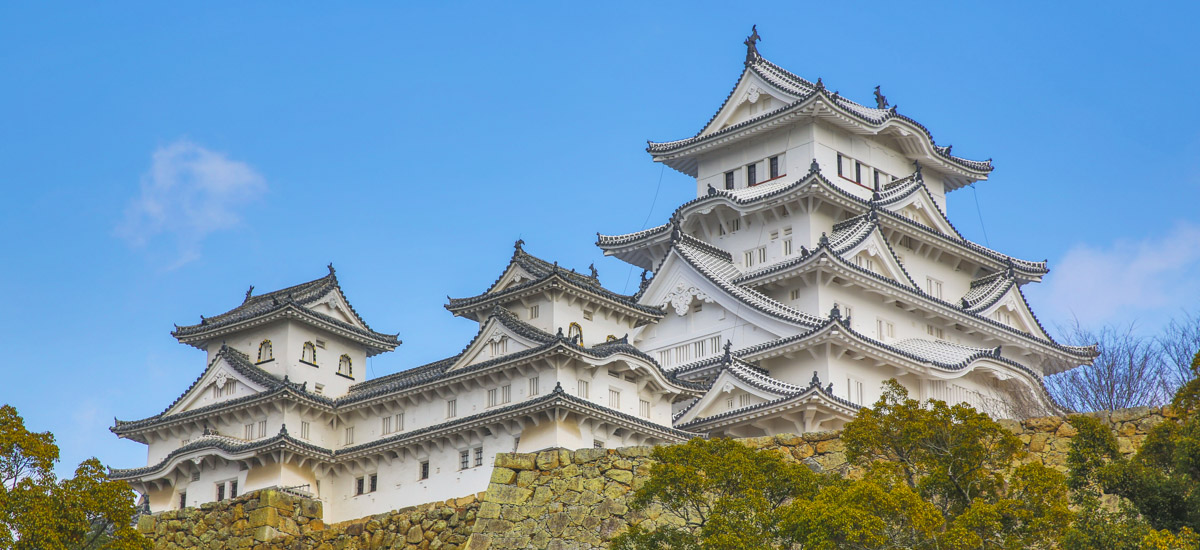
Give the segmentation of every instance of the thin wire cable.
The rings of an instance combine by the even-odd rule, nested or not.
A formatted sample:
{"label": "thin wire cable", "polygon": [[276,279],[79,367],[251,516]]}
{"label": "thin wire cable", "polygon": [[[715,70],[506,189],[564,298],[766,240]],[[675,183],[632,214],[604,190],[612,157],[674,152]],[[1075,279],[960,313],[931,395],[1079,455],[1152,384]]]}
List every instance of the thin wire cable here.
{"label": "thin wire cable", "polygon": [[972,189],[974,199],[977,211],[977,215],[979,218],[980,226],[982,230],[985,241],[986,246],[990,247],[990,241],[989,241],[985,225],[984,224],[978,199],[977,192],[973,182],[970,186]]}
{"label": "thin wire cable", "polygon": [[[661,184],[665,170],[665,164],[662,164],[660,170],[660,174],[653,199],[648,213],[639,231],[644,230],[648,224],[653,214],[654,210],[661,188]],[[635,266],[632,263],[627,274],[627,278],[623,286],[622,293],[628,293],[628,284]]]}

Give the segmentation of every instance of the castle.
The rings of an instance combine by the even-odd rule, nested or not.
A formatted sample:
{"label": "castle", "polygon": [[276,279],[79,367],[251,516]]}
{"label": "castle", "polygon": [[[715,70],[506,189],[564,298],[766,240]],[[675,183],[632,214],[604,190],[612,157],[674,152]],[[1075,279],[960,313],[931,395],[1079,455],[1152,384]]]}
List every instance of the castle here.
{"label": "castle", "polygon": [[988,177],[991,162],[964,159],[937,145],[928,129],[889,106],[877,88],[874,107],[854,102],[772,64],[758,53],[756,33],[748,39],[744,69],[724,103],[695,137],[648,145],[653,159],[696,179],[696,198],[679,206],[664,224],[634,233],[597,236],[602,252],[646,270],[637,293],[623,296],[602,286],[593,268],[587,275],[533,256],[519,240],[502,274],[478,296],[449,299],[447,310],[479,324],[476,336],[455,356],[367,381],[362,374],[366,358],[398,347],[398,337],[373,330],[352,308],[332,268],[320,279],[268,293],[247,292],[241,305],[192,326],[176,326],[173,337],[206,352],[206,368],[189,388],[161,413],[141,420],[115,422],[114,434],[148,445],[147,467],[112,471],[112,478],[128,480],[156,512],[221,500],[255,489],[278,487],[322,500],[327,521],[340,521],[481,491],[488,486],[493,455],[502,452],[677,443],[693,437],[741,437],[838,428],[879,397],[884,380],[896,379],[916,397],[965,402],[1003,417],[1055,409],[1041,377],[1091,362],[1095,348],[1060,345],[1041,327],[1020,289],[1047,274],[1046,263],[1017,259],[965,239],[947,219],[945,194]]}

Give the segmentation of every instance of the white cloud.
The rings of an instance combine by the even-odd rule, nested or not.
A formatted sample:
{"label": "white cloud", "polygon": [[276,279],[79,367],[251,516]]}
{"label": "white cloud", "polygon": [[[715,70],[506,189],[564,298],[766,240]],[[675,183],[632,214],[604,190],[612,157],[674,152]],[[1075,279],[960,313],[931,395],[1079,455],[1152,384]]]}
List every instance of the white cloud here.
{"label": "white cloud", "polygon": [[199,258],[202,240],[211,233],[236,227],[242,221],[239,212],[268,189],[264,178],[246,163],[231,160],[221,153],[211,151],[184,138],[154,151],[150,169],[142,178],[140,195],[131,201],[125,212],[125,218],[117,228],[117,234],[136,247],[143,247],[160,236],[174,240],[179,256],[172,268]]}
{"label": "white cloud", "polygon": [[1046,279],[1046,287],[1035,293],[1048,308],[1048,313],[1058,315],[1057,322],[1070,321],[1072,315],[1087,327],[1113,322],[1124,323],[1146,320],[1155,325],[1154,317],[1169,318],[1185,308],[1194,308],[1200,295],[1200,226],[1180,221],[1169,232],[1139,241],[1121,240],[1104,247],[1078,245],[1069,250]]}

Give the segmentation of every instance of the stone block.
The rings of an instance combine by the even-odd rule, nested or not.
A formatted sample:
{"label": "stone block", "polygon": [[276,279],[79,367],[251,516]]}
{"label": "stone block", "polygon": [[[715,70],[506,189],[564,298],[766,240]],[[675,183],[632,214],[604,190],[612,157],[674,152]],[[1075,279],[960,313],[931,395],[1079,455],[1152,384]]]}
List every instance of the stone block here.
{"label": "stone block", "polygon": [[598,460],[607,454],[605,449],[581,449],[573,452],[573,462],[576,464],[584,464]]}
{"label": "stone block", "polygon": [[529,499],[533,491],[528,489],[506,485],[491,484],[485,498],[487,502],[491,502],[499,504],[523,504]]}
{"label": "stone block", "polygon": [[633,476],[631,471],[614,469],[605,471],[603,476],[623,484],[629,484],[632,480]]}
{"label": "stone block", "polygon": [[141,534],[147,534],[155,532],[156,521],[157,521],[155,517],[151,515],[143,515],[138,518],[137,529]]}
{"label": "stone block", "polygon": [[762,436],[760,437],[744,438],[736,440],[739,442],[753,449],[761,449],[773,445],[775,441],[773,436]]}
{"label": "stone block", "polygon": [[622,447],[617,449],[617,455],[628,458],[641,457],[646,457],[651,456],[653,448],[648,446],[635,446],[631,447]]}
{"label": "stone block", "polygon": [[1067,421],[1062,424],[1055,433],[1056,436],[1062,438],[1067,438],[1074,437],[1079,432]]}
{"label": "stone block", "polygon": [[1121,422],[1126,422],[1138,420],[1145,418],[1150,415],[1151,411],[1148,407],[1135,407],[1131,408],[1116,410],[1110,412],[1110,421],[1114,423]]}
{"label": "stone block", "polygon": [[528,487],[534,484],[540,476],[540,472],[536,470],[523,470],[518,473],[517,478],[517,487]]}
{"label": "stone block", "polygon": [[776,444],[783,446],[791,447],[799,445],[803,443],[803,439],[799,435],[788,433],[786,434],[776,434],[774,437]]}
{"label": "stone block", "polygon": [[549,470],[557,468],[560,463],[560,456],[557,450],[538,452],[536,459],[536,467],[540,470]]}
{"label": "stone block", "polygon": [[251,527],[255,528],[263,526],[277,526],[279,523],[279,513],[278,509],[270,507],[261,507],[250,512],[248,516],[248,520]]}
{"label": "stone block", "polygon": [[1045,417],[1031,418],[1024,421],[1023,424],[1027,429],[1040,432],[1055,432],[1063,422],[1063,418],[1058,416]]}
{"label": "stone block", "polygon": [[516,470],[532,470],[536,468],[535,463],[535,455],[522,453],[497,453],[495,460],[495,466]]}
{"label": "stone block", "polygon": [[493,470],[490,481],[491,483],[504,484],[510,484],[516,479],[516,472],[512,469],[500,467],[495,467]]}

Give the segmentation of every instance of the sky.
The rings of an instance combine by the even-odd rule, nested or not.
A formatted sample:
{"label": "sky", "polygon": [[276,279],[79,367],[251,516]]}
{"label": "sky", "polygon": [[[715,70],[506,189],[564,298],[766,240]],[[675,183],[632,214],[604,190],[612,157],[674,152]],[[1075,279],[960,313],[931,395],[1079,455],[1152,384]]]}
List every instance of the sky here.
{"label": "sky", "polygon": [[91,455],[114,467],[142,467],[146,448],[108,433],[113,418],[138,419],[160,413],[204,370],[204,352],[175,342],[171,329],[236,307],[250,284],[261,293],[323,276],[332,261],[348,298],[373,329],[401,335],[403,346],[369,361],[367,376],[384,375],[456,354],[475,332],[475,324],[444,311],[445,297],[481,293],[502,271],[519,237],[531,253],[584,271],[594,261],[603,283],[618,292],[636,289],[637,272],[594,247],[595,233],[621,234],[661,223],[695,192],[691,179],[651,161],[644,143],[692,137],[716,110],[739,76],[750,26],[757,23],[766,59],[868,105],[875,87],[961,157],[995,160],[992,178],[948,195],[949,217],[968,238],[1023,259],[1051,261],[1044,283],[1024,287],[1034,309],[1047,326],[1133,323],[1150,332],[1200,297],[1200,110],[1191,104],[1200,85],[1194,5],[1012,2],[948,4],[770,2],[747,7],[724,3],[306,3],[0,3],[0,184],[6,205],[0,220],[0,282],[7,291],[0,344],[8,357],[0,401],[18,407],[30,429],[54,431],[62,450],[61,474]]}

